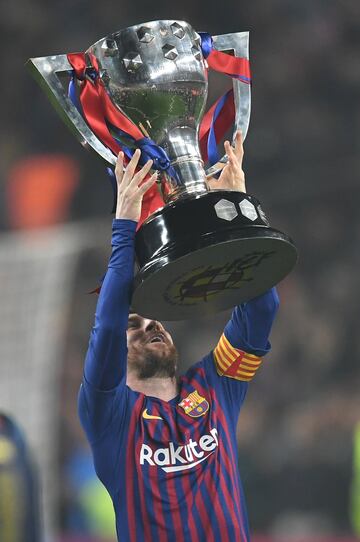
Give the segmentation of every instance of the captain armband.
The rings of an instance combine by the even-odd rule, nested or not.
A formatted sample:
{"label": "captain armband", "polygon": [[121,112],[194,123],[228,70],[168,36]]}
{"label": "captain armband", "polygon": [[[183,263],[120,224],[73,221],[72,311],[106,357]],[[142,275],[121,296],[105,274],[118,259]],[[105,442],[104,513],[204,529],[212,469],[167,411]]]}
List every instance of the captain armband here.
{"label": "captain armband", "polygon": [[252,354],[249,354],[239,349],[233,347],[225,336],[223,333],[214,351],[214,359],[217,372],[220,376],[225,376],[242,381],[251,381],[257,370],[260,366],[262,362],[261,358]]}

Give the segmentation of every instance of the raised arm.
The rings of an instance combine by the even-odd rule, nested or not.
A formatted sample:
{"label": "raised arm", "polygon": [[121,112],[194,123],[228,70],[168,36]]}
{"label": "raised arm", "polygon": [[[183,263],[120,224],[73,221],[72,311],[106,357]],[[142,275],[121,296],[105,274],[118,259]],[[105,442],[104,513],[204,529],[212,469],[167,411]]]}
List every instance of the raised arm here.
{"label": "raised arm", "polygon": [[231,319],[226,326],[224,332],[228,340],[237,348],[256,356],[261,357],[270,351],[270,345],[269,338],[271,330],[279,305],[279,300],[276,287],[246,303],[237,306],[234,310]]}
{"label": "raised arm", "polygon": [[[208,365],[210,377],[218,390],[224,392],[224,400],[231,402],[236,419],[240,407],[246,393],[248,383],[251,381],[261,364],[261,359],[270,349],[269,335],[279,304],[276,288],[272,288],[268,292],[241,305],[235,307],[230,320],[226,326],[224,332],[214,350],[211,361]],[[246,192],[244,172],[242,168],[243,156],[244,154],[241,133],[237,132],[234,149],[227,140],[224,145],[229,159],[228,163],[224,168],[218,180],[209,178],[208,183],[211,190],[219,188]]]}
{"label": "raised arm", "polygon": [[120,153],[115,170],[118,186],[116,218],[113,222],[112,252],[107,271],[102,285],[96,310],[95,323],[91,335],[88,351],[85,362],[85,377],[88,382],[99,390],[107,391],[119,385],[126,376],[126,334],[133,277],[134,255],[134,240],[136,225],[140,217],[142,197],[155,180],[156,174],[139,187],[140,184],[151,168],[152,160],[148,162],[138,173],[134,174],[140,155],[140,151],[136,150],[124,173],[123,166],[123,154]]}
{"label": "raised arm", "polygon": [[112,229],[112,252],[106,274],[100,292],[95,315],[95,322],[91,332],[88,350],[85,361],[84,373],[85,381],[100,391],[108,391],[119,385],[122,380],[125,384],[126,372],[126,334],[133,274],[134,258],[134,241],[136,222],[130,220],[114,219]]}
{"label": "raised arm", "polygon": [[126,383],[127,345],[126,335],[133,278],[134,254],[134,241],[136,225],[140,215],[142,198],[145,192],[155,182],[156,174],[146,181],[142,182],[152,166],[152,161],[148,162],[139,172],[135,173],[141,151],[137,150],[124,172],[123,169],[123,154],[119,155],[115,169],[118,186],[116,217],[113,222],[112,251],[107,271],[101,289],[96,310],[94,326],[92,330],[84,368],[84,379],[79,398],[79,415],[90,439],[98,435],[109,422],[112,411],[112,404],[119,388],[124,388]]}
{"label": "raised arm", "polygon": [[[232,341],[237,349],[242,349],[252,355],[261,356],[265,354],[270,348],[268,340],[272,324],[279,302],[276,290],[274,287],[269,292],[235,308],[231,319],[225,329],[225,341]],[[219,179],[209,178],[208,183],[209,189],[219,189],[234,190],[246,193],[245,176],[242,165],[244,153],[241,132],[237,131],[235,138],[235,144],[234,148],[230,145],[229,141],[225,141],[224,145],[226,153],[228,157],[228,162],[221,172]]]}

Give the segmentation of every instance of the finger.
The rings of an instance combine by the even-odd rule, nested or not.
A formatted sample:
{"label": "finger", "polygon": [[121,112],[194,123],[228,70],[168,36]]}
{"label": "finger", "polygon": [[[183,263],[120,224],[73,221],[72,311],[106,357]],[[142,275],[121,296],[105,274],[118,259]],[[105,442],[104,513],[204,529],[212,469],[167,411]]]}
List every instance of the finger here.
{"label": "finger", "polygon": [[140,195],[144,195],[147,190],[154,184],[158,177],[158,172],[156,171],[151,177],[140,186],[138,188]]}
{"label": "finger", "polygon": [[242,134],[240,130],[239,129],[236,133],[235,140],[235,154],[241,166],[244,153],[243,145],[243,141]]}
{"label": "finger", "polygon": [[234,167],[238,167],[240,166],[239,161],[229,141],[225,141],[224,145],[225,151],[228,157],[230,165]]}
{"label": "finger", "polygon": [[124,172],[124,153],[121,151],[118,155],[116,162],[115,169],[115,173],[116,179],[118,184],[120,184],[122,180]]}
{"label": "finger", "polygon": [[125,170],[124,176],[123,179],[123,184],[128,185],[133,177],[141,155],[141,153],[140,149],[136,149],[132,157]]}
{"label": "finger", "polygon": [[129,186],[133,187],[139,185],[140,183],[146,176],[150,170],[153,164],[153,160],[148,160],[144,166],[136,173],[131,181],[130,180]]}

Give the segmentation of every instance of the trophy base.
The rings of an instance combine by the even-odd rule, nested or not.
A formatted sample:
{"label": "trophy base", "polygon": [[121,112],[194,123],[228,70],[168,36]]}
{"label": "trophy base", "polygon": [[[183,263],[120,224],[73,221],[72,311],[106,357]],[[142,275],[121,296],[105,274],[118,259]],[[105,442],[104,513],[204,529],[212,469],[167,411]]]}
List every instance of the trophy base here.
{"label": "trophy base", "polygon": [[145,317],[160,320],[182,320],[211,314],[237,305],[263,293],[283,279],[292,269],[297,259],[297,251],[291,239],[280,231],[270,228],[258,201],[254,197],[240,192],[217,190],[196,197],[176,201],[155,213],[141,226],[136,235],[136,252],[139,270],[135,278],[132,302],[132,310]]}

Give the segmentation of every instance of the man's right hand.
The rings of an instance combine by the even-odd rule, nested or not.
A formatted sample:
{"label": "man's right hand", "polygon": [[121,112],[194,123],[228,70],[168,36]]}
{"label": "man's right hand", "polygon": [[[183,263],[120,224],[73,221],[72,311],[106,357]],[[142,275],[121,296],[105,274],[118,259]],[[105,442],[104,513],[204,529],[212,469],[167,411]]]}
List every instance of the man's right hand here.
{"label": "man's right hand", "polygon": [[137,222],[140,218],[141,212],[142,200],[145,193],[154,183],[158,176],[156,171],[149,179],[142,183],[151,168],[153,161],[149,160],[136,174],[135,172],[141,153],[140,149],[136,149],[133,156],[125,169],[123,168],[124,153],[120,151],[116,164],[115,173],[117,181],[117,199],[116,218],[133,220]]}

